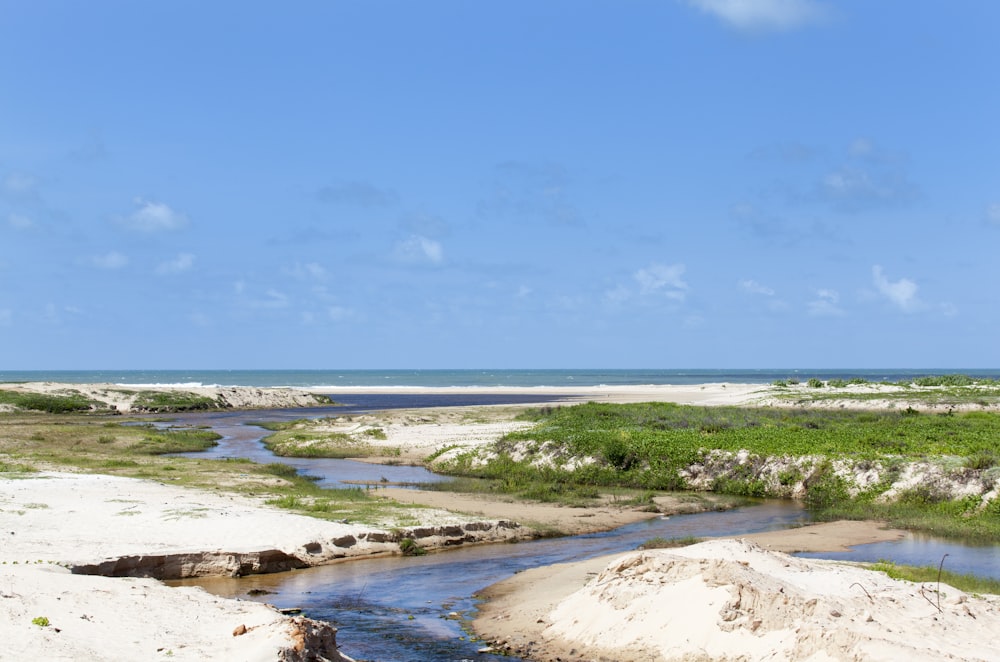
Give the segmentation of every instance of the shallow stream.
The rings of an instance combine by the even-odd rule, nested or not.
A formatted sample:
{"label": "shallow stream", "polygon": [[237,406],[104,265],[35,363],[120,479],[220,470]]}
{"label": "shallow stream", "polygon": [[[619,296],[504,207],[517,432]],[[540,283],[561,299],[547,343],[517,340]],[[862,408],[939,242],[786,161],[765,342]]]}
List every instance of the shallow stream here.
{"label": "shallow stream", "polygon": [[[306,616],[335,623],[343,652],[357,660],[401,661],[510,660],[514,658],[478,653],[483,643],[471,641],[462,624],[475,614],[474,592],[525,569],[632,550],[649,538],[704,537],[726,536],[780,529],[810,521],[808,514],[795,502],[771,500],[736,510],[652,519],[608,532],[511,544],[461,548],[422,557],[363,559],[287,573],[230,579],[210,578],[170,583],[199,585],[218,595],[267,602],[282,608],[301,608]],[[419,404],[415,398],[393,395],[335,410],[285,410],[184,415],[177,422],[211,426],[225,437],[208,455],[219,457],[247,457],[258,462],[284,462],[321,479],[318,484],[331,487],[343,486],[345,481],[385,479],[394,482],[422,482],[447,479],[420,468],[376,465],[342,460],[276,458],[259,443],[265,431],[246,422],[348,414],[375,409],[428,406],[459,406],[453,396],[432,396],[433,404]],[[1000,579],[1000,546],[975,547],[912,534],[898,542],[858,546],[853,552],[837,554],[806,554],[802,556],[864,561],[887,559],[903,564],[935,565],[947,554],[946,568]],[[495,402],[464,402],[460,404],[500,404]],[[338,394],[338,400],[347,401],[345,394]],[[265,591],[251,597],[249,591]]]}

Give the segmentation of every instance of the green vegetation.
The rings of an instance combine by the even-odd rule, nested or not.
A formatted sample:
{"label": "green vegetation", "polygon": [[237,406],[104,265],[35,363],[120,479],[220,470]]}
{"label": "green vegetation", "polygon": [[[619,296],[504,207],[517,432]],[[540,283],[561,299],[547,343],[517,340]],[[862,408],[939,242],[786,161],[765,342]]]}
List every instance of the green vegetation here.
{"label": "green vegetation", "polygon": [[403,538],[399,543],[400,552],[405,556],[422,556],[427,554],[427,550],[421,547],[411,538]]}
{"label": "green vegetation", "polygon": [[[423,490],[441,491],[498,496],[505,495],[535,501],[560,504],[572,507],[583,507],[596,505],[601,497],[601,491],[592,486],[578,484],[552,473],[552,479],[547,479],[545,474],[536,474],[530,471],[517,471],[501,478],[457,477],[451,481],[427,483],[420,485]],[[634,505],[620,500],[617,505]]]}
{"label": "green vegetation", "polygon": [[38,471],[35,467],[29,464],[12,462],[0,459],[0,473],[28,473]]}
{"label": "green vegetation", "polygon": [[918,583],[936,584],[940,581],[966,593],[1000,595],[1000,580],[980,577],[974,575],[955,573],[947,570],[943,570],[938,566],[917,566],[899,565],[887,560],[882,560],[874,564],[865,565],[870,569],[885,573],[892,578]]}
{"label": "green vegetation", "polygon": [[[862,378],[853,378],[849,380],[833,379],[828,381],[822,389],[823,382],[816,378],[810,378],[806,384],[812,388],[805,390],[785,390],[789,384],[797,384],[796,380],[778,380],[773,385],[779,388],[773,394],[776,398],[803,404],[833,400],[865,402],[876,401],[882,402],[915,403],[938,406],[975,405],[985,407],[1000,404],[1000,380],[975,378],[965,375],[956,374],[920,377],[902,380],[895,383],[883,382],[875,383]],[[873,386],[892,387],[875,390],[849,391],[842,390],[851,386]]]}
{"label": "green vegetation", "polygon": [[672,538],[655,537],[646,541],[638,547],[639,550],[662,549],[676,548],[688,546],[702,542],[702,538],[691,536]]}
{"label": "green vegetation", "polygon": [[307,420],[303,419],[286,422],[267,422],[254,424],[274,432],[263,440],[266,447],[278,456],[291,457],[348,459],[376,456],[397,457],[401,455],[401,449],[373,445],[370,440],[385,440],[387,436],[382,428],[365,428],[357,432],[350,433],[329,429],[340,424],[329,419]]}
{"label": "green vegetation", "polygon": [[162,413],[219,409],[220,405],[215,399],[189,392],[181,391],[141,391],[137,395],[132,406],[137,410],[153,413]]}
{"label": "green vegetation", "polygon": [[89,411],[93,408],[104,409],[103,405],[90,400],[78,392],[70,392],[64,395],[33,393],[24,393],[0,389],[0,404],[7,404],[22,410],[34,411],[50,413],[61,413]]}
{"label": "green vegetation", "polygon": [[41,627],[47,627],[51,624],[48,618],[44,616],[40,616],[32,619],[32,624]]}
{"label": "green vegetation", "polygon": [[[932,460],[941,464],[945,473],[958,479],[975,478],[989,485],[998,481],[996,440],[1000,438],[1000,414],[986,412],[922,414],[913,409],[869,411],[854,410],[718,407],[694,407],[667,403],[617,404],[589,403],[570,407],[528,410],[521,419],[537,422],[532,429],[511,433],[495,444],[486,463],[472,451],[436,465],[449,473],[482,480],[486,490],[548,500],[588,497],[609,486],[651,490],[680,490],[691,487],[687,478],[690,467],[710,468],[715,477],[709,487],[716,492],[754,497],[788,495],[792,489],[804,489],[806,504],[818,518],[880,518],[908,528],[970,538],[1000,538],[1000,503],[994,501],[984,508],[979,496],[953,502],[936,486],[927,484],[886,503],[876,498],[888,489],[906,463]],[[834,468],[845,465],[863,470],[876,469],[879,482],[860,490]],[[778,457],[784,462],[770,473],[766,464]]]}
{"label": "green vegetation", "polygon": [[366,457],[375,453],[368,442],[356,439],[348,434],[340,432],[328,432],[292,430],[273,433],[264,439],[265,446],[278,456],[295,457],[333,458],[340,459]]}
{"label": "green vegetation", "polygon": [[[158,455],[174,453],[203,451],[216,445],[221,436],[213,431],[184,428],[169,428],[163,430],[149,431],[129,449],[136,453]],[[97,443],[106,444],[107,442],[98,437]]]}
{"label": "green vegetation", "polygon": [[170,456],[163,454],[201,450],[215,444],[216,434],[208,430],[184,428],[157,429],[147,426],[123,424],[127,420],[69,414],[54,415],[24,412],[0,413],[0,471],[9,477],[37,470],[74,470],[149,479],[171,484],[264,497],[281,507],[319,518],[341,521],[346,520],[375,525],[387,525],[420,510],[415,506],[406,506],[371,496],[369,491],[360,489],[328,490],[317,487],[314,478],[298,475],[293,467],[277,463],[260,465],[244,459],[207,459]]}

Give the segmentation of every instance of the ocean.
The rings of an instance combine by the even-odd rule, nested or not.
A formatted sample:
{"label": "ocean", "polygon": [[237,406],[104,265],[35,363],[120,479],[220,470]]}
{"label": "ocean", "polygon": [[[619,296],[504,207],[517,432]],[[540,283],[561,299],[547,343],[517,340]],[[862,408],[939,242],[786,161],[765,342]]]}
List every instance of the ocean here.
{"label": "ocean", "polygon": [[765,384],[780,379],[797,378],[802,381],[814,377],[823,380],[861,378],[874,382],[886,381],[893,382],[927,375],[962,374],[984,378],[1000,379],[1000,369],[564,369],[348,370],[311,369],[307,370],[100,370],[42,371],[0,370],[0,382],[47,381],[69,383],[109,383],[129,385],[245,386],[268,387],[499,387],[559,387],[582,386],[674,385],[727,382],[732,383]]}

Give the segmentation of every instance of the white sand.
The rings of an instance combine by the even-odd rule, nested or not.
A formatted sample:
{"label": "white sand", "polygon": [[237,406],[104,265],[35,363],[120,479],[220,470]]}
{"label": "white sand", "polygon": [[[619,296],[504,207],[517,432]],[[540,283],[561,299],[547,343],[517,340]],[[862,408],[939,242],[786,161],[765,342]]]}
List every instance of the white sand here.
{"label": "white sand", "polygon": [[[684,660],[998,660],[1000,653],[994,637],[1000,626],[1000,600],[996,596],[974,597],[943,584],[939,611],[936,584],[923,586],[890,579],[886,575],[843,563],[800,559],[764,549],[746,541],[718,540],[674,550],[656,550],[547,569],[546,573],[530,570],[489,590],[496,603],[490,602],[475,627],[482,635],[506,641],[513,649],[531,652],[531,659]],[[584,586],[587,571],[598,572]]]}
{"label": "white sand", "polygon": [[564,397],[573,402],[673,402],[680,404],[732,405],[750,402],[766,395],[770,390],[769,385],[757,384],[710,383],[693,385],[652,385],[533,387],[377,387],[327,387],[302,389],[310,392],[328,394],[336,401],[338,393],[368,393],[379,394],[388,393],[411,394],[479,394],[486,395],[527,394],[555,398]]}
{"label": "white sand", "polygon": [[[230,660],[270,662],[280,659],[295,659],[296,621],[263,604],[217,598],[199,589],[166,587],[155,580],[72,575],[67,569],[49,565],[6,565],[0,565],[0,660],[73,660],[96,660],[134,662],[140,660]],[[48,626],[35,625],[32,620],[41,617],[48,618]],[[232,632],[243,625],[248,632],[236,637]]]}
{"label": "white sand", "polygon": [[[122,477],[92,474],[39,473],[12,480],[0,480],[0,561],[39,560],[77,565],[133,555],[200,553],[206,551],[249,552],[273,549],[300,554],[308,542],[323,543],[349,535],[357,535],[368,528],[316,519],[262,506],[259,502],[231,494],[213,493]],[[363,545],[359,552],[377,551]]]}
{"label": "white sand", "polygon": [[[99,562],[120,557],[189,554],[184,565],[176,565],[172,570],[194,574],[230,574],[263,550],[282,550],[305,557],[305,544],[320,543],[313,557],[320,563],[334,553],[366,554],[380,551],[380,545],[359,540],[350,550],[336,549],[333,540],[364,534],[365,528],[329,522],[262,507],[249,499],[166,486],[147,481],[100,475],[40,474],[25,478],[0,479],[0,660],[144,660],[167,659],[204,660],[294,660],[311,651],[339,660],[332,646],[334,629],[305,619],[285,616],[262,604],[216,598],[199,589],[171,589],[152,579],[112,578],[71,574],[67,566]],[[31,623],[40,616],[49,619],[48,627]],[[243,625],[248,633],[234,637],[233,631]]]}

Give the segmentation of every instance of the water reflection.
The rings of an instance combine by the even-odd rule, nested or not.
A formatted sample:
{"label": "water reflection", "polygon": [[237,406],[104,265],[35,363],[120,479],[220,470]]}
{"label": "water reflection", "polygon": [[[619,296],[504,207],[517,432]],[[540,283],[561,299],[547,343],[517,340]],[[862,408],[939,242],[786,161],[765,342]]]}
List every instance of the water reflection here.
{"label": "water reflection", "polygon": [[[346,654],[357,659],[375,659],[388,662],[422,659],[444,660],[479,659],[513,659],[477,654],[481,644],[468,640],[460,622],[447,617],[453,611],[466,618],[475,611],[474,592],[525,569],[632,550],[652,537],[719,536],[781,529],[808,520],[808,515],[796,502],[768,501],[752,507],[729,511],[651,519],[611,531],[506,545],[475,546],[419,557],[400,557],[355,560],[344,563],[281,574],[231,579],[210,579],[182,582],[201,585],[219,595],[261,600],[282,607],[301,607],[309,617],[329,621],[341,628],[338,637]],[[247,594],[254,589],[270,592],[253,598]]]}
{"label": "water reflection", "polygon": [[915,533],[908,533],[901,540],[859,545],[849,552],[829,553],[804,553],[798,555],[809,558],[824,558],[857,562],[877,562],[881,560],[889,560],[898,564],[938,567],[946,553],[948,557],[944,561],[944,569],[961,574],[971,574],[1000,580],[1000,545],[977,545],[961,544]]}

